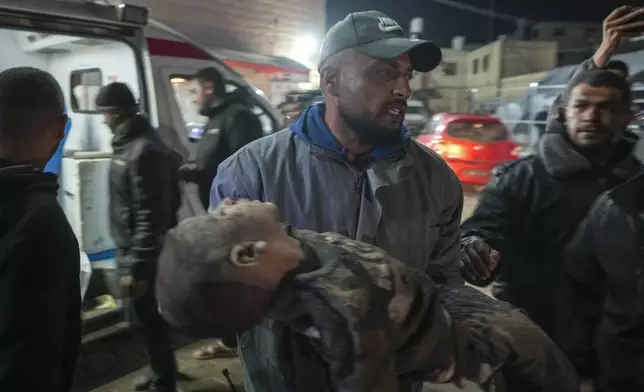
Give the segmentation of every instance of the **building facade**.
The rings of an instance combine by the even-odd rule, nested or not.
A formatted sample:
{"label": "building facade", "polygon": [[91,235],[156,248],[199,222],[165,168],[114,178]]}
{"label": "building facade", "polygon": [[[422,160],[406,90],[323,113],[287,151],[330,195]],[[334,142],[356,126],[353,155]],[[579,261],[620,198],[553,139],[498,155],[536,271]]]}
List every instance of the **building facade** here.
{"label": "building facade", "polygon": [[[301,70],[306,67],[311,68],[325,32],[326,12],[326,0],[128,0],[129,3],[146,6],[151,10],[151,17],[175,29],[208,48],[247,78],[253,84],[275,101],[279,101],[279,97],[285,90],[296,89],[300,83],[309,82],[312,73]],[[299,63],[294,65],[292,59]]]}
{"label": "building facade", "polygon": [[422,75],[415,78],[412,88],[416,89],[425,88],[435,91],[430,106],[434,111],[463,111],[470,110],[478,104],[496,105],[501,100],[520,96],[542,79],[545,73],[557,67],[557,43],[546,41],[525,41],[513,40],[500,37],[497,41],[474,49],[459,45],[443,49],[443,60],[441,66],[424,77]]}

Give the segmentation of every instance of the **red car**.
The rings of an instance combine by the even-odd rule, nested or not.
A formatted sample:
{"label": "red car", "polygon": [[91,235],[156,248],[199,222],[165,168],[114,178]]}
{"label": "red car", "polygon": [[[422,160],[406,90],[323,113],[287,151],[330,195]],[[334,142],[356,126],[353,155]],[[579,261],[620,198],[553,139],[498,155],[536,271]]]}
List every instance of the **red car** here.
{"label": "red car", "polygon": [[463,184],[484,185],[488,182],[493,168],[503,163],[516,159],[520,157],[520,147],[512,142],[509,132],[499,119],[492,116],[462,113],[440,113],[433,116],[429,123],[416,139],[420,143],[427,146],[442,156],[454,171]]}

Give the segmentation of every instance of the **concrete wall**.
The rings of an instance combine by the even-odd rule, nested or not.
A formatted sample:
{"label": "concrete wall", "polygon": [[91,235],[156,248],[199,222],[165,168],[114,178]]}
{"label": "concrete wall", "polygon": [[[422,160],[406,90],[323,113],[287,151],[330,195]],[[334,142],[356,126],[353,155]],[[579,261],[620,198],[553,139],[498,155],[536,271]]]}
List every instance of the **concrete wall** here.
{"label": "concrete wall", "polygon": [[176,29],[208,47],[219,47],[276,56],[292,57],[297,38],[310,35],[320,42],[325,32],[325,16],[326,0],[265,0],[261,1],[251,0],[130,0],[129,3],[143,5],[150,8],[152,17]]}

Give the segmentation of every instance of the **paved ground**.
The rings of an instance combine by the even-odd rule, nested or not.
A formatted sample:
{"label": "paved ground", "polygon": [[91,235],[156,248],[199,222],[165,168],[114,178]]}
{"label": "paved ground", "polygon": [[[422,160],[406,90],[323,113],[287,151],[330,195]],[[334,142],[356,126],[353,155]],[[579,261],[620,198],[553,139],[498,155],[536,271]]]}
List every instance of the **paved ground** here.
{"label": "paved ground", "polygon": [[[130,392],[133,381],[145,372],[146,357],[142,347],[142,342],[140,338],[132,334],[126,334],[101,342],[95,342],[84,346],[73,392]],[[210,361],[198,361],[193,359],[191,355],[193,350],[199,347],[201,343],[188,340],[184,338],[176,338],[176,345],[177,349],[176,353],[180,371],[187,376],[187,380],[180,382],[183,392],[231,392],[222,371],[228,369],[231,377],[239,392],[243,391],[241,380],[240,367],[237,359],[222,359]],[[480,390],[474,386],[462,390],[452,386],[428,386],[422,392],[476,392]],[[469,192],[465,199],[464,217],[469,216],[476,204],[476,196]]]}

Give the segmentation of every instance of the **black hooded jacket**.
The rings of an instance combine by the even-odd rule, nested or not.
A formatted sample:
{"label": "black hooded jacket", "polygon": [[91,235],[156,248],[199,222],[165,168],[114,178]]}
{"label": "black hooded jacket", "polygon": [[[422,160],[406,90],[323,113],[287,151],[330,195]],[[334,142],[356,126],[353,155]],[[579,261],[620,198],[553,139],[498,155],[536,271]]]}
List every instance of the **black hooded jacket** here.
{"label": "black hooded jacket", "polygon": [[239,88],[225,97],[222,102],[201,112],[209,118],[197,147],[196,158],[196,169],[191,179],[199,185],[202,201],[207,208],[211,185],[220,164],[243,146],[263,136],[263,129],[260,120],[251,110],[250,94],[246,88]]}
{"label": "black hooded jacket", "polygon": [[47,174],[30,166],[16,166],[6,161],[0,161],[0,391],[42,391],[65,392],[70,388],[80,346],[81,331],[80,253],[77,239],[57,199],[57,179],[55,175]]}
{"label": "black hooded jacket", "polygon": [[[641,166],[631,154],[636,137],[628,134],[621,140],[608,164],[601,167],[594,164],[575,149],[563,133],[546,133],[542,138],[536,155],[523,158],[500,167],[482,192],[477,206],[472,216],[462,224],[462,237],[477,236],[501,253],[501,261],[497,271],[498,278],[493,287],[493,292],[496,297],[526,310],[531,318],[545,330],[551,337],[555,337],[556,290],[561,274],[565,247],[595,200],[601,193],[622,183],[640,171]],[[470,282],[476,284],[485,284],[489,282]]]}
{"label": "black hooded jacket", "polygon": [[[560,329],[562,346],[582,378],[594,378],[602,392],[644,391],[644,181],[644,171],[628,181],[599,197],[571,242],[565,259],[561,302],[563,306],[565,317]],[[644,163],[644,140],[636,144],[634,155]]]}
{"label": "black hooded jacket", "polygon": [[109,210],[111,234],[119,250],[118,262],[120,274],[133,276],[138,280],[148,280],[154,275],[157,258],[160,252],[166,232],[177,223],[177,212],[181,204],[181,194],[177,172],[181,158],[163,142],[146,118],[138,115],[119,126],[112,143],[114,152],[110,170],[110,203]]}

